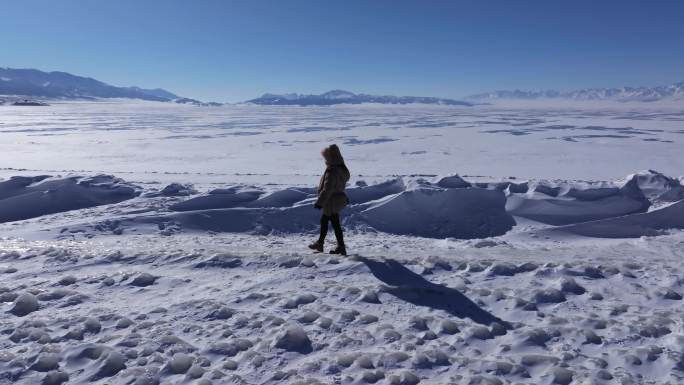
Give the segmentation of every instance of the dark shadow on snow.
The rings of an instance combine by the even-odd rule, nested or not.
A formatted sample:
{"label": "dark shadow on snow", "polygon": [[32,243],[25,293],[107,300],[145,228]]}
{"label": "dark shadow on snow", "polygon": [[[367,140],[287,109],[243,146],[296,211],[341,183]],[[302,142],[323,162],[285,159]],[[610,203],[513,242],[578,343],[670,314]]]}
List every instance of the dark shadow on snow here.
{"label": "dark shadow on snow", "polygon": [[389,286],[382,290],[398,298],[416,305],[442,310],[460,318],[469,318],[478,324],[490,325],[495,321],[507,328],[511,328],[509,324],[481,308],[458,290],[430,282],[393,259],[385,259],[381,261],[374,260],[363,257],[357,257],[356,259],[368,266],[374,276]]}

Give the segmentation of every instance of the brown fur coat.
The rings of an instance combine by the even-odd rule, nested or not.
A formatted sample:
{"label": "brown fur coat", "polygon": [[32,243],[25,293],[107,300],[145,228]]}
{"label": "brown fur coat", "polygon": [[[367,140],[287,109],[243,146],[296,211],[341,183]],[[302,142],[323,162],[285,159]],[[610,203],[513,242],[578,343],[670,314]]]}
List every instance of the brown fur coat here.
{"label": "brown fur coat", "polygon": [[319,182],[318,191],[318,198],[315,204],[322,208],[324,215],[330,215],[339,213],[349,202],[348,198],[344,192],[346,185],[350,178],[350,173],[345,164],[336,146],[335,149],[328,152],[328,156],[326,160],[327,167]]}

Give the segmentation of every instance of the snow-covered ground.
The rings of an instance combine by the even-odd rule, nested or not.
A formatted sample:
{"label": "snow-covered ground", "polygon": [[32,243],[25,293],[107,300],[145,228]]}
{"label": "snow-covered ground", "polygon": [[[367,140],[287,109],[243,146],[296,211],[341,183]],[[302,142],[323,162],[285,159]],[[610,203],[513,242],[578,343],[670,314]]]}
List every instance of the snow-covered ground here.
{"label": "snow-covered ground", "polygon": [[[419,106],[357,106],[314,108],[236,106],[201,108],[153,103],[107,102],[68,102],[41,108],[0,107],[0,252],[0,384],[293,384],[684,384],[684,325],[682,263],[684,256],[684,159],[680,154],[684,137],[683,109],[662,104],[544,105],[495,105],[466,108]],[[352,205],[343,213],[350,257],[311,254],[306,246],[315,236],[318,212],[312,208],[314,186],[321,171],[320,149],[333,141],[340,145],[354,176],[348,190]]]}

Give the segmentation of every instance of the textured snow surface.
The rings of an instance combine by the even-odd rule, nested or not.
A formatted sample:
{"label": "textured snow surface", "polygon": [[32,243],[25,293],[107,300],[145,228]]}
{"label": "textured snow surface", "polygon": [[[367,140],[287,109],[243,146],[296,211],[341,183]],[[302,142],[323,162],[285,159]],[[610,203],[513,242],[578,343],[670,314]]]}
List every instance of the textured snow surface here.
{"label": "textured snow surface", "polygon": [[[626,241],[581,242],[502,238],[480,241],[430,240],[423,238],[350,233],[349,241],[356,254],[346,258],[303,252],[307,236],[177,235],[170,237],[122,235],[75,241],[28,242],[5,239],[0,254],[2,312],[0,316],[0,382],[22,384],[53,383],[59,379],[78,384],[182,383],[202,380],[206,383],[277,384],[281,383],[364,384],[423,383],[427,384],[514,383],[528,384],[575,383],[630,383],[677,384],[684,380],[682,346],[684,338],[681,271],[684,233]],[[134,282],[145,273],[156,278],[144,286]]]}

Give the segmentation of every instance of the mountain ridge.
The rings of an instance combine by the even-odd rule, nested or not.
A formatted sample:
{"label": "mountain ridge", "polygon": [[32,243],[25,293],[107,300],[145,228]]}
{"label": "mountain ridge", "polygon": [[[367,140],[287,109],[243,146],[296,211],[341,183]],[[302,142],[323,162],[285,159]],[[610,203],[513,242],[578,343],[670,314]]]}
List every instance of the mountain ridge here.
{"label": "mountain ridge", "polygon": [[93,78],[80,76],[60,71],[54,71],[48,72],[35,69],[0,67],[0,95],[11,95],[27,97],[73,99],[120,98],[138,99],[151,101],[174,102],[182,104],[205,105],[213,105],[217,103],[204,103],[194,99],[182,97],[162,88],[147,89],[135,86],[121,87],[111,85]]}
{"label": "mountain ridge", "polygon": [[[319,94],[306,94],[290,93],[280,94],[266,93],[260,97],[248,100],[242,103],[261,105],[329,106],[340,104],[357,104],[368,103],[391,104],[428,104],[458,106],[472,106],[481,102],[496,100],[569,100],[584,101],[607,100],[623,102],[651,102],[663,100],[684,100],[684,81],[664,86],[607,88],[588,88],[564,92],[553,90],[501,90],[471,95],[459,100],[447,98],[430,97],[359,94],[340,89],[335,89]],[[198,100],[180,96],[162,88],[147,89],[135,86],[119,87],[91,78],[60,71],[45,72],[37,69],[0,67],[0,95],[8,95],[35,98],[84,99],[109,98],[123,98],[136,99],[202,106],[220,106],[222,103],[206,103]]]}
{"label": "mountain ridge", "polygon": [[392,104],[431,104],[457,106],[472,106],[473,104],[468,102],[446,98],[428,97],[404,96],[358,94],[348,91],[339,89],[335,89],[319,94],[299,94],[295,93],[279,94],[267,93],[258,98],[252,99],[243,103],[247,103],[261,105],[285,105],[308,106],[327,106],[339,104],[356,104],[369,103]]}
{"label": "mountain ridge", "polygon": [[588,88],[564,92],[553,90],[532,91],[528,90],[502,90],[466,96],[466,100],[473,100],[478,101],[506,99],[507,100],[529,100],[552,99],[587,101],[598,100],[610,100],[624,102],[650,102],[664,100],[684,100],[684,82],[678,82],[666,86],[642,87],[600,88]]}

